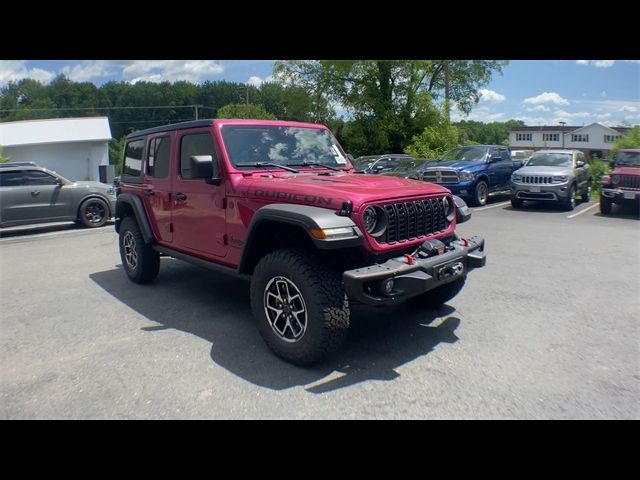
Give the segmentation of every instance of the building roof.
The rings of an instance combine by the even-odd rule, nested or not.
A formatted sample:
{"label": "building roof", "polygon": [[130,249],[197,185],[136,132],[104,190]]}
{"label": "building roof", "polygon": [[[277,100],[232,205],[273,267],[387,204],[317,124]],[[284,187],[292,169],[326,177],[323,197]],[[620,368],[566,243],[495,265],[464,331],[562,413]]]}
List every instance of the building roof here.
{"label": "building roof", "polygon": [[622,134],[627,133],[632,127],[608,127],[597,122],[591,124],[582,126],[573,126],[565,125],[564,127],[560,125],[529,126],[524,126],[512,127],[510,131],[517,132],[528,132],[533,131],[556,132],[561,132],[570,133],[573,131],[581,129],[588,127],[592,125],[599,125],[605,128],[610,129]]}
{"label": "building roof", "polygon": [[67,118],[32,120],[0,123],[0,145],[4,146],[37,145],[41,144],[94,141],[106,141],[112,139],[109,123],[107,117],[86,117],[84,118]]}

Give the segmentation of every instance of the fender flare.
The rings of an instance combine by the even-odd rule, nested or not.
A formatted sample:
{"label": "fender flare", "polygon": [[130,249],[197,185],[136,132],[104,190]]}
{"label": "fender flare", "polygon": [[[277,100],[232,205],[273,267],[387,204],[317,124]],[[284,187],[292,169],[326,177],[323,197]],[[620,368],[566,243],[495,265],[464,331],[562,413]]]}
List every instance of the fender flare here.
{"label": "fender flare", "polygon": [[[323,250],[356,247],[361,245],[363,241],[363,234],[350,217],[340,216],[333,210],[319,207],[294,204],[274,203],[262,207],[256,211],[251,220],[241,256],[239,267],[240,274],[245,271],[250,251],[260,225],[266,222],[271,222],[292,225],[300,228],[305,231],[309,238],[317,248]],[[312,236],[308,231],[313,228],[320,229],[342,228],[340,227],[349,227],[353,229],[353,235],[348,237],[329,239],[319,239]]]}
{"label": "fender flare", "polygon": [[132,210],[142,234],[145,243],[149,244],[154,242],[153,233],[142,202],[139,197],[128,193],[124,193],[117,196],[115,217],[115,229],[119,234],[120,225],[122,218],[122,211],[125,204],[129,206]]}

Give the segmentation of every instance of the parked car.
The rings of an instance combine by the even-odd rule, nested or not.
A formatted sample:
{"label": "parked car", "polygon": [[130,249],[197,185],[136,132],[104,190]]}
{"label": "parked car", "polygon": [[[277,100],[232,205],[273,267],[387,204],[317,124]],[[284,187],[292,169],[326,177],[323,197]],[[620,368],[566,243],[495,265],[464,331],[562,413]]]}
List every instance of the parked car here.
{"label": "parked car", "polygon": [[426,162],[418,173],[418,178],[424,181],[440,184],[444,186],[454,194],[470,201],[472,205],[478,206],[485,205],[490,193],[501,192],[508,192],[511,175],[514,171],[522,166],[522,161],[516,161],[512,160],[509,149],[501,145],[475,145],[455,148],[447,152],[434,162]]}
{"label": "parked car", "polygon": [[16,163],[0,164],[0,227],[4,227],[51,222],[74,221],[86,227],[102,227],[115,212],[115,204],[116,198],[113,186],[91,181],[71,181],[56,173],[33,163]]}
{"label": "parked car", "polygon": [[610,175],[603,176],[601,180],[602,189],[601,187],[600,208],[602,214],[610,214],[612,209],[612,204],[636,204],[640,211],[640,149],[622,149],[617,152],[613,162],[613,169]]}
{"label": "parked car", "polygon": [[397,166],[404,161],[413,160],[413,158],[404,154],[387,154],[383,155],[362,156],[352,161],[352,163],[358,173],[377,174],[394,169]]}
{"label": "parked car", "polygon": [[405,178],[410,178],[417,179],[417,173],[425,164],[432,160],[426,159],[409,159],[398,162],[397,165],[389,170],[379,173],[382,175],[389,176],[393,176]]}
{"label": "parked car", "polygon": [[534,153],[528,160],[526,165],[513,173],[511,180],[511,203],[514,208],[521,208],[526,200],[553,202],[559,203],[567,210],[573,210],[576,204],[576,196],[580,195],[583,202],[589,201],[590,172],[583,153],[578,150],[541,150]]}
{"label": "parked car", "polygon": [[215,119],[186,122],[135,132],[126,138],[124,167],[117,198],[115,225],[124,272],[132,282],[149,283],[159,274],[160,253],[231,275],[250,277],[250,300],[257,327],[267,345],[281,357],[294,364],[307,365],[325,357],[345,340],[350,321],[350,303],[385,306],[411,299],[419,306],[432,308],[451,300],[464,286],[468,272],[485,265],[484,240],[478,237],[460,238],[456,233],[456,224],[468,220],[471,212],[442,186],[401,178],[356,174],[339,144],[326,126],[284,121]]}

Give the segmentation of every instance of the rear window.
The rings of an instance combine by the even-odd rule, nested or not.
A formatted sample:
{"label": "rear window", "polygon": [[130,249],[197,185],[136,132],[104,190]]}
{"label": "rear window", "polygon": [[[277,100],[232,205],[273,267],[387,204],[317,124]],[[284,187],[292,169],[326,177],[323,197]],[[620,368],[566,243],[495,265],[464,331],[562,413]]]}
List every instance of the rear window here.
{"label": "rear window", "polygon": [[152,139],[149,145],[149,150],[147,166],[147,175],[151,177],[160,178],[167,178],[169,170],[170,154],[171,146],[170,141],[170,137],[161,137]]}
{"label": "rear window", "polygon": [[125,152],[125,156],[123,170],[123,175],[128,175],[138,177],[141,175],[143,155],[144,145],[144,140],[140,140],[132,141],[127,144]]}

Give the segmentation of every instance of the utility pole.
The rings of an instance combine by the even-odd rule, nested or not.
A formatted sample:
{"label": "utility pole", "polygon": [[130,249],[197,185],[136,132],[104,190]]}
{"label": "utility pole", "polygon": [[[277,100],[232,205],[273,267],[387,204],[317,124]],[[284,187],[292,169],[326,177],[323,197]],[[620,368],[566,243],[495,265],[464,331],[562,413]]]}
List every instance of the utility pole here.
{"label": "utility pole", "polygon": [[198,120],[199,119],[199,115],[198,108],[200,105],[196,105],[198,104],[194,105],[195,109],[195,120]]}

